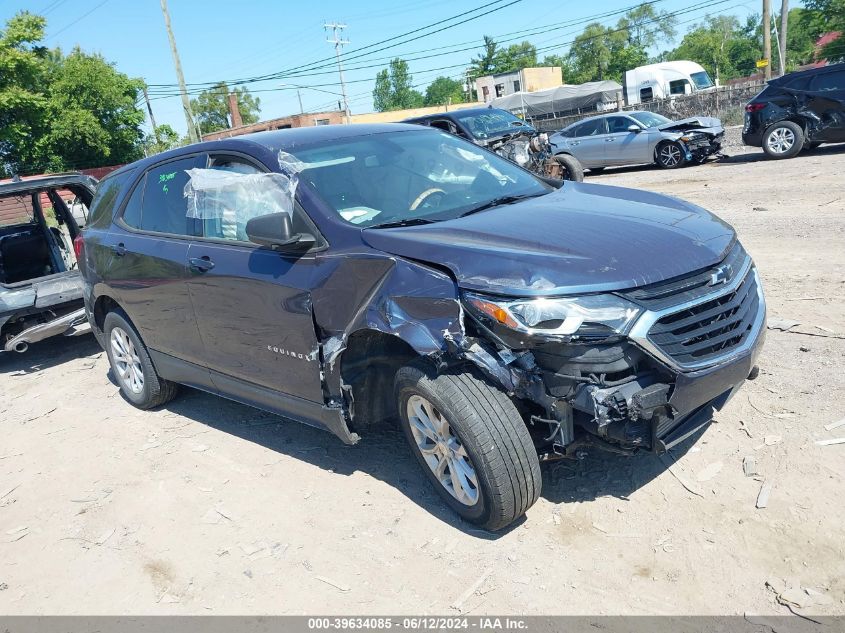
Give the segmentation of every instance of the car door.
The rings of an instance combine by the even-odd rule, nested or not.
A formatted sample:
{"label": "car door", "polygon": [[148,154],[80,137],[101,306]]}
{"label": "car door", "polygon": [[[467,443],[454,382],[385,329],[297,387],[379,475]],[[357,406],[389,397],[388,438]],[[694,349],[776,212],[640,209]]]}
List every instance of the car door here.
{"label": "car door", "polygon": [[807,107],[821,117],[823,126],[814,139],[820,141],[838,142],[845,141],[845,70],[829,70],[825,72],[820,72],[813,80],[810,87],[811,93],[808,97]]}
{"label": "car door", "polygon": [[[652,162],[649,149],[649,138],[645,130],[630,117],[619,115],[607,117],[606,121],[608,128],[605,144],[606,152],[605,156],[608,164],[625,165]],[[635,133],[628,129],[632,126],[636,126],[640,131]]]}
{"label": "car door", "polygon": [[568,143],[573,154],[586,167],[599,167],[605,165],[605,140],[607,136],[604,117],[585,120],[574,129]]}
{"label": "car door", "polygon": [[[244,157],[212,153],[209,169],[226,173],[232,178],[215,190],[198,193],[196,215],[202,218],[202,238],[190,243],[186,260],[189,276],[187,284],[205,350],[205,359],[216,387],[223,393],[248,401],[261,401],[254,388],[280,392],[314,402],[323,402],[317,340],[311,309],[311,286],[316,263],[313,254],[293,255],[282,254],[249,242],[244,229],[249,218],[283,211],[276,200],[268,205],[269,196],[261,195],[275,187],[274,182],[257,180],[254,176],[267,173],[265,168]],[[298,208],[293,220],[294,232],[318,233]]]}
{"label": "car door", "polygon": [[[187,170],[206,163],[206,154],[195,154],[155,165],[140,175],[117,218],[112,231],[104,235],[100,243],[101,256],[108,259],[97,266],[120,306],[126,311],[156,361],[156,354],[166,355],[162,363],[174,358],[199,366],[203,364],[204,350],[187,290],[188,273],[186,259],[190,242],[197,233],[197,223],[187,216],[183,189],[188,179]],[[207,371],[198,370],[196,377],[185,375],[184,382],[209,387]]]}

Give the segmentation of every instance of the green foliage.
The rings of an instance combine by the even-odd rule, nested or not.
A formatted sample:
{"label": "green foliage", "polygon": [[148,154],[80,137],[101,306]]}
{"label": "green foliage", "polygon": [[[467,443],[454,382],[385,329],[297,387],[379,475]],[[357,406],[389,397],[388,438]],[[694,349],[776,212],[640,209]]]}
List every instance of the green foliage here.
{"label": "green foliage", "polygon": [[610,79],[620,82],[625,71],[648,62],[648,50],[655,47],[661,42],[671,40],[675,34],[675,17],[664,11],[657,11],[651,4],[642,4],[630,10],[621,18],[614,27],[607,27],[598,22],[588,24],[584,31],[575,38],[568,55],[568,63],[563,73],[567,83],[577,83]]}
{"label": "green foliage", "polygon": [[[191,109],[199,124],[201,132],[205,134],[230,128],[231,124],[228,101],[229,89],[225,83],[221,82],[211,88],[200,93],[198,97],[191,100]],[[238,109],[244,125],[255,123],[259,120],[260,108],[260,98],[252,96],[246,87],[238,87],[234,91],[238,96]]]}
{"label": "green foliage", "polygon": [[810,23],[816,27],[815,31],[819,35],[832,32],[840,32],[838,38],[824,46],[818,57],[832,61],[845,61],[845,0],[805,0],[803,4],[807,10],[811,11],[811,16],[808,16]]}
{"label": "green foliage", "polygon": [[144,149],[147,155],[150,155],[170,150],[189,143],[181,141],[178,133],[169,125],[165,124],[156,127],[155,133],[147,136],[144,142]]}
{"label": "green foliage", "polygon": [[762,40],[759,30],[760,18],[755,15],[749,17],[743,26],[735,16],[707,16],[704,22],[693,27],[683,38],[679,46],[667,54],[668,60],[692,60],[702,65],[712,77],[725,81],[736,77],[747,76],[755,71],[755,61],[761,56]]}
{"label": "green foliage", "polygon": [[390,61],[388,69],[384,69],[377,74],[373,94],[374,108],[380,112],[394,110],[414,108],[423,106],[424,98],[420,92],[414,89],[407,62],[399,58]]}
{"label": "green foliage", "polygon": [[470,75],[473,79],[482,76],[516,71],[528,67],[538,66],[536,46],[527,41],[507,47],[503,49],[489,36],[484,36],[483,53],[471,60]]}
{"label": "green foliage", "polygon": [[65,57],[59,49],[48,50],[39,44],[43,39],[46,26],[45,18],[21,11],[9,20],[0,35],[0,164],[5,173],[33,173],[118,164],[133,161],[141,156],[143,111],[135,106],[142,83],[119,72],[99,55],[89,55],[76,48]]}
{"label": "green foliage", "polygon": [[431,83],[426,90],[424,98],[424,106],[430,106],[445,105],[457,103],[462,103],[465,101],[464,86],[461,82],[444,76],[439,76]]}

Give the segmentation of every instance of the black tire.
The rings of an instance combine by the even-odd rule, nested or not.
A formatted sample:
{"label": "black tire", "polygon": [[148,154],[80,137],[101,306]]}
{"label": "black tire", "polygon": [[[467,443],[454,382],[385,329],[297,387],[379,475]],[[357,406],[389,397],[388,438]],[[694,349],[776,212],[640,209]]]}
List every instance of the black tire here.
{"label": "black tire", "polygon": [[685,150],[679,143],[672,141],[666,141],[657,146],[655,153],[655,160],[657,165],[664,169],[675,169],[684,165],[686,161],[685,154]]}
{"label": "black tire", "polygon": [[580,162],[573,156],[566,154],[561,154],[548,159],[556,164],[550,165],[547,170],[549,176],[563,180],[567,180],[581,182],[584,180],[584,169]]}
{"label": "black tire", "polygon": [[[510,398],[501,390],[490,384],[474,370],[458,371],[436,375],[420,362],[401,368],[395,379],[395,392],[398,402],[401,424],[412,451],[432,484],[449,506],[465,520],[488,530],[502,529],[523,515],[537,501],[541,488],[541,475],[537,453],[525,424]],[[422,398],[435,408],[437,414],[446,420],[449,434],[465,451],[466,458],[477,480],[476,499],[471,505],[461,502],[437,477],[423,455],[412,430],[408,407],[412,397]],[[456,479],[447,467],[452,482]]]}
{"label": "black tire", "polygon": [[804,144],[804,132],[801,126],[794,122],[785,120],[776,123],[771,126],[764,132],[762,140],[762,147],[765,153],[769,158],[776,159],[785,159],[794,157],[800,153]]}
{"label": "black tire", "polygon": [[[114,376],[122,393],[129,402],[138,408],[146,410],[160,406],[173,399],[178,391],[178,384],[163,379],[158,375],[153,365],[146,347],[125,313],[121,310],[115,310],[108,313],[105,317],[103,326],[105,347]],[[112,335],[117,328],[131,341],[133,353],[137,358],[140,373],[143,377],[142,386],[139,391],[135,391],[130,385],[131,381],[122,377]]]}

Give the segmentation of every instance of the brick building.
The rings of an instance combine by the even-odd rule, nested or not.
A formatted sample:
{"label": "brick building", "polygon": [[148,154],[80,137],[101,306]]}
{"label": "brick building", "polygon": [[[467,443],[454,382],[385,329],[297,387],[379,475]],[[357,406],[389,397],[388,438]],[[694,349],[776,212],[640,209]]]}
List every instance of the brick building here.
{"label": "brick building", "polygon": [[264,131],[334,124],[340,124],[344,122],[344,116],[342,111],[328,111],[324,112],[298,114],[259,122],[254,124],[240,126],[202,135],[204,141],[214,140]]}

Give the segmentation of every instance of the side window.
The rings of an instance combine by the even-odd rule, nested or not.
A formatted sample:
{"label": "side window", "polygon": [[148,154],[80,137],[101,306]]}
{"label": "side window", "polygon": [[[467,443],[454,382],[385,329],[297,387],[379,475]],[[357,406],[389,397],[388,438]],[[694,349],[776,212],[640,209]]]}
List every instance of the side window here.
{"label": "side window", "polygon": [[626,117],[618,116],[614,116],[607,119],[609,133],[627,133],[630,126],[635,123]]}
{"label": "side window", "polygon": [[452,134],[456,132],[454,124],[446,120],[433,120],[428,124],[432,127],[437,128]]}
{"label": "side window", "polygon": [[578,126],[573,132],[572,136],[577,137],[584,137],[605,134],[605,119],[593,119],[585,122]]}
{"label": "side window", "polygon": [[649,102],[653,100],[653,89],[654,88],[650,87],[640,89],[640,100],[643,102]]}
{"label": "side window", "polygon": [[199,228],[195,219],[187,216],[187,201],[184,195],[184,189],[189,179],[187,170],[198,167],[204,167],[206,159],[204,154],[165,163],[148,170],[143,187],[143,195],[139,228],[145,231],[178,235],[195,236],[199,235]]}
{"label": "side window", "polygon": [[[202,228],[202,236],[207,238],[247,242],[246,225],[251,218],[285,211],[289,207],[288,180],[283,175],[266,171],[242,159],[225,156],[212,157],[210,169],[199,171],[192,184],[194,191],[188,213],[196,217]],[[295,203],[292,216],[292,228],[294,233],[308,233],[317,237],[317,246],[323,246],[319,233],[298,203]]]}
{"label": "side window", "polygon": [[132,173],[131,170],[113,175],[111,175],[99,182],[91,206],[88,219],[88,227],[103,228],[109,225],[111,221],[115,204],[121,187]]}
{"label": "side window", "polygon": [[819,75],[814,79],[812,90],[821,92],[836,91],[841,91],[845,90],[845,71],[837,71],[833,72],[827,72]]}
{"label": "side window", "polygon": [[675,95],[682,95],[686,93],[686,85],[688,84],[687,80],[682,79],[680,80],[669,81],[670,94]]}
{"label": "side window", "polygon": [[124,223],[133,228],[140,229],[141,224],[142,201],[146,180],[145,174],[133,190],[123,210],[122,217]]}
{"label": "side window", "polygon": [[792,80],[786,83],[784,87],[793,90],[797,90],[804,91],[808,90],[809,86],[809,78],[805,77],[801,77]]}
{"label": "side window", "polygon": [[[254,209],[253,201],[248,198],[249,187],[229,186],[222,182],[220,189],[213,195],[205,195],[197,199],[197,204],[203,208],[196,210],[202,224],[202,235],[209,238],[248,241],[245,229],[248,220],[262,213]],[[238,159],[226,157],[217,157],[212,159],[211,170],[245,175],[266,173],[252,164]]]}

